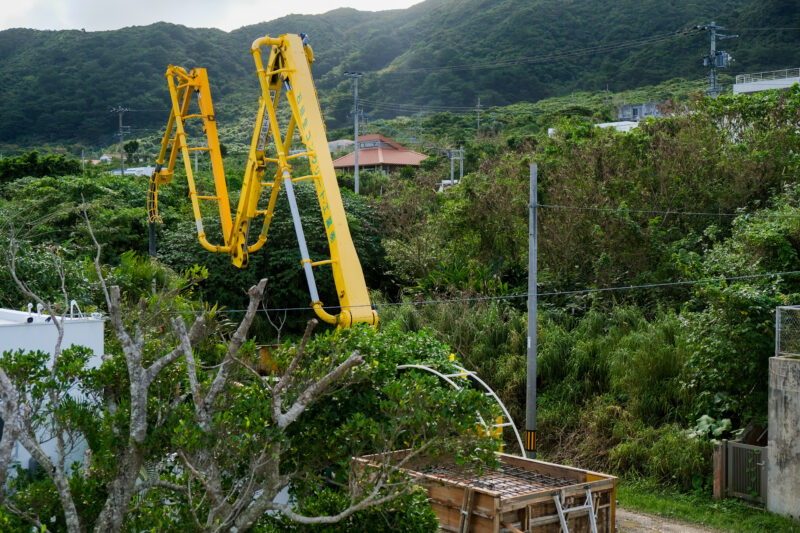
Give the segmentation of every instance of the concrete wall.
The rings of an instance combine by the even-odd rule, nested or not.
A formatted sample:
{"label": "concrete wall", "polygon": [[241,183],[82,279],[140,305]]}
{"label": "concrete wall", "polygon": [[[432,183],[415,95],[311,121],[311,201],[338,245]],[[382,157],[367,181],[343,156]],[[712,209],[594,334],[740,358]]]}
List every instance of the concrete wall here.
{"label": "concrete wall", "polygon": [[743,83],[735,83],[733,86],[733,94],[752,93],[774,89],[785,89],[790,87],[796,83],[800,83],[800,77],[788,77],[788,78],[761,80],[757,80]]}
{"label": "concrete wall", "polygon": [[795,518],[800,518],[800,359],[785,357],[772,357],[769,362],[769,387],[768,414],[769,418],[767,464],[768,485],[767,490],[767,507],[770,511]]}

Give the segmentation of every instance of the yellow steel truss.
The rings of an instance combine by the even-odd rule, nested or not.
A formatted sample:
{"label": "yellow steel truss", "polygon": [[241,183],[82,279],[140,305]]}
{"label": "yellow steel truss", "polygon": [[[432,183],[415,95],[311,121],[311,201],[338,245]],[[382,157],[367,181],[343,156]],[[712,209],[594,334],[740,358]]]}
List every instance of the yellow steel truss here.
{"label": "yellow steel truss", "polygon": [[[172,105],[155,170],[151,176],[148,194],[148,216],[151,223],[160,220],[158,212],[158,187],[171,181],[178,151],[183,157],[199,242],[209,251],[229,254],[237,267],[246,268],[249,254],[265,245],[279,190],[284,186],[291,205],[301,253],[301,265],[306,274],[312,299],[311,305],[322,320],[346,328],[360,321],[377,325],[377,315],[371,306],[361,266],[349,230],[325,134],[325,128],[310,69],[314,54],[300,35],[286,34],[276,38],[266,36],[255,41],[251,48],[261,89],[257,114],[240,196],[236,212],[232,215],[220,150],[208,79],[205,69],[197,68],[189,72],[179,67],[169,66],[166,73]],[[293,192],[293,183],[302,180],[313,180],[330,250],[330,258],[314,261],[309,258]],[[331,265],[341,311],[337,314],[327,313],[317,295],[312,267]],[[213,196],[198,195],[189,154],[196,150],[208,151],[216,188]],[[199,200],[216,201],[222,228],[222,244],[210,244],[204,231]],[[202,118],[207,146],[189,147],[184,127],[186,120]],[[307,156],[310,168],[309,176],[293,177],[291,160]],[[285,132],[281,132],[277,116],[279,105],[287,105],[290,116]],[[295,133],[306,148],[303,153],[289,155]],[[249,242],[250,228],[262,218],[260,232],[254,242]],[[265,209],[258,209],[265,187],[269,198]],[[193,94],[197,99],[198,114],[189,113]],[[274,168],[271,182],[265,182],[263,178],[268,167]],[[268,47],[269,53],[266,63],[262,60],[262,47]],[[274,146],[277,155],[273,158],[267,156],[269,146]]]}

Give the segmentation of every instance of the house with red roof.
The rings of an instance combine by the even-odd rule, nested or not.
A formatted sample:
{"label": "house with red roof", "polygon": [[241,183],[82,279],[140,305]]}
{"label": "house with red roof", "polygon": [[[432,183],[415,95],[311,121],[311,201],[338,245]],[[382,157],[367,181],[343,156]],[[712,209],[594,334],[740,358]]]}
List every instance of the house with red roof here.
{"label": "house with red roof", "polygon": [[[391,173],[402,167],[418,167],[427,156],[400,145],[379,134],[359,136],[359,170],[371,170]],[[354,172],[355,160],[355,151],[333,161],[334,169],[346,172]]]}

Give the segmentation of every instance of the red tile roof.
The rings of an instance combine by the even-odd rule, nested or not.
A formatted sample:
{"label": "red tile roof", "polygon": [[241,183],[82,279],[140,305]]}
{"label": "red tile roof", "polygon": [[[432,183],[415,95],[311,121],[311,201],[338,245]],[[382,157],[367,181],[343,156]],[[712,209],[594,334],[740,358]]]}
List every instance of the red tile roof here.
{"label": "red tile roof", "polygon": [[[427,156],[404,147],[379,134],[359,136],[359,142],[362,143],[370,141],[380,141],[380,146],[373,148],[359,148],[359,166],[373,166],[384,165],[407,166],[419,166],[420,162],[428,157]],[[334,168],[351,168],[355,166],[355,156],[353,152],[337,159],[333,161]]]}

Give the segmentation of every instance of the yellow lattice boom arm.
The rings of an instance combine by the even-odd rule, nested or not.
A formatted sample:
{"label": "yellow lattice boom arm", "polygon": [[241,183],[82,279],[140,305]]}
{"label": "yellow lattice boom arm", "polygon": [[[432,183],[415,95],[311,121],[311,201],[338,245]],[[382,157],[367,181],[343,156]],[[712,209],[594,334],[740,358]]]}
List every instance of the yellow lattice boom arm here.
{"label": "yellow lattice boom arm", "polygon": [[[171,181],[179,151],[184,162],[199,242],[209,251],[229,254],[237,267],[247,267],[249,254],[258,250],[265,244],[280,189],[285,189],[290,208],[313,307],[317,315],[327,322],[346,328],[358,322],[377,324],[377,315],[371,306],[360,262],[351,237],[327,142],[324,123],[310,69],[314,54],[301,35],[288,34],[273,38],[266,36],[255,41],[251,48],[261,89],[258,110],[237,209],[232,215],[223,167],[208,79],[205,69],[196,68],[189,72],[179,67],[169,66],[166,73],[171,99],[171,109],[155,170],[151,176],[148,193],[148,216],[151,222],[158,221],[158,187]],[[313,181],[331,257],[313,260],[309,256],[293,185],[304,180]],[[330,264],[341,310],[338,314],[328,314],[319,298],[313,269]],[[191,165],[190,153],[197,150],[208,151],[211,161],[215,192],[205,196],[198,193]],[[222,229],[219,244],[210,243],[204,231],[201,201],[215,202]],[[202,119],[206,145],[190,147],[184,126],[188,119]],[[292,161],[299,158],[308,158],[310,174],[302,176],[293,175]],[[290,117],[284,131],[280,127],[277,116],[282,105]],[[306,149],[302,153],[289,154],[295,134]],[[274,147],[275,157],[269,156],[269,147]],[[266,62],[262,56],[263,49],[268,51]],[[270,168],[270,181],[263,180]],[[198,105],[191,106],[195,96]],[[200,111],[191,113],[194,106]],[[254,229],[260,225],[257,236]]]}

